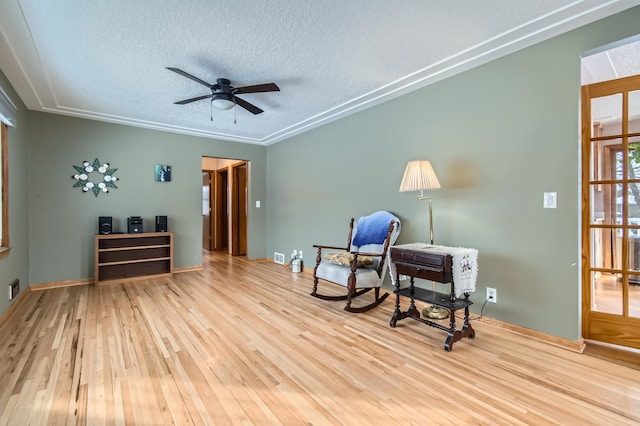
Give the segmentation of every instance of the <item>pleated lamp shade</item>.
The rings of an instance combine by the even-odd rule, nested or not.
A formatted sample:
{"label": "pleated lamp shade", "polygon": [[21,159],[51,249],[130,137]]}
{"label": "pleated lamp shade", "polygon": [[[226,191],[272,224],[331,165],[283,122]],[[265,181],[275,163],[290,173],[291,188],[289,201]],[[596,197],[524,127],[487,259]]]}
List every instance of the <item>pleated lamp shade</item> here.
{"label": "pleated lamp shade", "polygon": [[437,177],[429,161],[425,160],[416,160],[408,162],[399,190],[400,192],[417,191],[421,191],[427,189],[437,189],[441,187]]}

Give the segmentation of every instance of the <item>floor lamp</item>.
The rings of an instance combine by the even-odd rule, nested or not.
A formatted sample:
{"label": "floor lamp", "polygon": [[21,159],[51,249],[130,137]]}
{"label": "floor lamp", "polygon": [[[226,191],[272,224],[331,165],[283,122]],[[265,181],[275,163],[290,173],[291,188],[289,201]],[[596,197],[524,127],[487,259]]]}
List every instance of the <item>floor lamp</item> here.
{"label": "floor lamp", "polygon": [[[420,191],[420,195],[416,198],[419,200],[428,200],[430,235],[430,244],[434,245],[434,237],[432,211],[432,201],[431,196],[425,196],[423,190],[439,189],[441,186],[430,162],[426,160],[416,160],[408,162],[399,190],[401,192]],[[432,319],[444,319],[449,315],[447,310],[433,305],[423,309],[422,315]],[[435,283],[432,283],[433,289],[435,292]]]}

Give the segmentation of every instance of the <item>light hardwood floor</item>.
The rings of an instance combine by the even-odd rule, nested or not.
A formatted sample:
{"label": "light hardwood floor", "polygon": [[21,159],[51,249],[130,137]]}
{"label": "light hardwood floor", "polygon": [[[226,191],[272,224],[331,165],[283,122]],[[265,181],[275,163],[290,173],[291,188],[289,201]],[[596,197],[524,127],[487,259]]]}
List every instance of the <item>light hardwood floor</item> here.
{"label": "light hardwood floor", "polygon": [[402,320],[395,329],[388,327],[394,304],[392,297],[370,313],[353,314],[343,311],[344,303],[323,301],[309,296],[312,284],[309,274],[295,274],[269,261],[248,261],[214,254],[205,263],[205,270],[178,274],[173,278],[96,288],[91,285],[33,291],[0,330],[0,425],[88,424],[185,425],[271,424],[300,425],[484,424],[493,425],[542,424],[619,425],[640,424],[640,371],[594,357],[573,352],[475,321],[476,338],[456,342],[451,353],[443,350],[445,333],[411,320]]}

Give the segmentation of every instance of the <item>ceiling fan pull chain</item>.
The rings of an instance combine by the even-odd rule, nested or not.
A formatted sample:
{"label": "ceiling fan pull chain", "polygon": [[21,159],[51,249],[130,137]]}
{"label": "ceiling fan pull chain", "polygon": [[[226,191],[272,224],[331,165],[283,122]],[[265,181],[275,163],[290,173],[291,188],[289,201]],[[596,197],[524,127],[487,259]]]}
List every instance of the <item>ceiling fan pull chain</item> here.
{"label": "ceiling fan pull chain", "polygon": [[213,122],[213,98],[212,101],[210,103],[210,110],[211,108],[210,115],[210,121]]}

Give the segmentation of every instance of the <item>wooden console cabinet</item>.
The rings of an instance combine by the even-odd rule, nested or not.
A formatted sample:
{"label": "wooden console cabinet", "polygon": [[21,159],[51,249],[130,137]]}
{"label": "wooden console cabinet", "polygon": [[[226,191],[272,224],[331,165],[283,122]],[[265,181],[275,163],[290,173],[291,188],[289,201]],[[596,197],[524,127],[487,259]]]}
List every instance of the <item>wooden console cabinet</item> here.
{"label": "wooden console cabinet", "polygon": [[157,232],[153,233],[95,235],[95,285],[111,284],[165,277],[171,277],[173,273],[173,233],[167,232]]}

